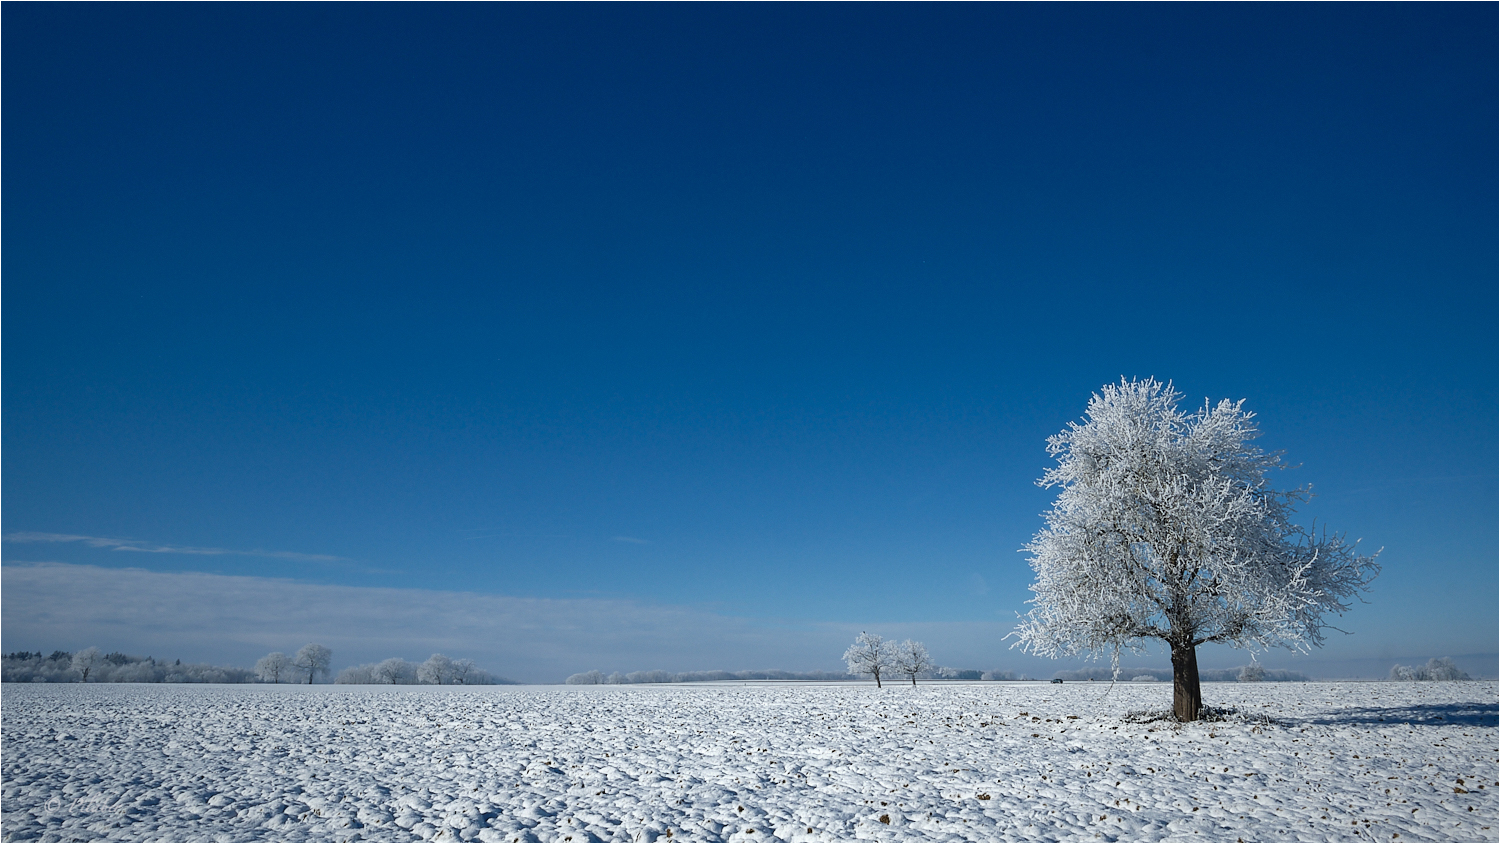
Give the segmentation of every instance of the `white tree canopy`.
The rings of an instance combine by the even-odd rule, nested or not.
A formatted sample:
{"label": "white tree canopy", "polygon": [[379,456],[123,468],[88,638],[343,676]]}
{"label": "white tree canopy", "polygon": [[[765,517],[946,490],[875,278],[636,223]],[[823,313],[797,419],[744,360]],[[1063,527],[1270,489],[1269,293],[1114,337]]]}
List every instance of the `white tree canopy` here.
{"label": "white tree canopy", "polygon": [[298,670],[307,672],[309,685],[319,673],[327,675],[331,661],[331,650],[324,646],[312,642],[300,648],[294,659],[294,665]]}
{"label": "white tree canopy", "polygon": [[1472,679],[1458,667],[1450,657],[1431,658],[1425,667],[1419,666],[1414,667],[1398,665],[1393,666],[1388,679],[1403,681],[1455,681]]}
{"label": "white tree canopy", "polygon": [[388,684],[411,685],[418,683],[419,671],[419,666],[399,657],[393,657],[382,661],[374,666],[372,673],[376,682]]}
{"label": "white tree canopy", "polygon": [[472,659],[465,658],[450,661],[450,668],[452,681],[462,685],[466,684],[471,676],[478,676],[475,671],[475,665]]}
{"label": "white tree canopy", "polygon": [[80,673],[82,677],[82,682],[88,682],[90,672],[94,670],[103,660],[103,655],[98,647],[89,647],[74,655],[71,662],[72,668]]}
{"label": "white tree canopy", "polygon": [[873,676],[880,688],[882,675],[888,672],[894,656],[891,643],[884,641],[880,635],[862,632],[857,638],[854,644],[847,649],[843,657],[851,674],[867,674]]}
{"label": "white tree canopy", "polygon": [[1292,523],[1293,505],[1310,497],[1307,488],[1276,491],[1265,474],[1283,466],[1280,453],[1266,453],[1250,444],[1259,434],[1253,415],[1231,400],[1184,414],[1170,383],[1121,380],[1091,397],[1085,420],[1048,439],[1048,451],[1058,462],[1037,484],[1060,491],[1043,528],[1026,547],[1035,576],[1033,606],[1013,635],[1029,652],[1054,657],[1111,651],[1117,667],[1121,647],[1139,651],[1151,638],[1169,642],[1175,655],[1209,642],[1253,649],[1275,646],[1304,650],[1324,642],[1324,612],[1344,613],[1352,596],[1367,586],[1380,569],[1372,557],[1359,556],[1343,536],[1306,530]]}
{"label": "white tree canopy", "polygon": [[932,669],[934,665],[925,647],[922,643],[909,640],[904,640],[892,648],[892,660],[891,669],[893,673],[910,678],[915,687],[917,676]]}
{"label": "white tree canopy", "polygon": [[292,660],[282,652],[273,652],[258,660],[255,666],[255,670],[260,679],[274,683],[279,683],[280,677],[288,674],[292,664]]}
{"label": "white tree canopy", "polygon": [[442,654],[435,653],[417,668],[417,677],[420,682],[431,684],[444,685],[456,682],[454,661]]}

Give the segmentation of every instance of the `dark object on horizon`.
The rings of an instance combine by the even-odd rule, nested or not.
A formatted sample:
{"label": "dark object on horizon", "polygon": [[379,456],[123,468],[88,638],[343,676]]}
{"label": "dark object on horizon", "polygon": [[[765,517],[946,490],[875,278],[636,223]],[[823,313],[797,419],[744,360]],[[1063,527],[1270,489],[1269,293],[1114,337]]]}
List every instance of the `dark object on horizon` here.
{"label": "dark object on horizon", "polygon": [[1050,682],[1053,684],[1063,684],[1064,681],[1060,678],[1053,678]]}

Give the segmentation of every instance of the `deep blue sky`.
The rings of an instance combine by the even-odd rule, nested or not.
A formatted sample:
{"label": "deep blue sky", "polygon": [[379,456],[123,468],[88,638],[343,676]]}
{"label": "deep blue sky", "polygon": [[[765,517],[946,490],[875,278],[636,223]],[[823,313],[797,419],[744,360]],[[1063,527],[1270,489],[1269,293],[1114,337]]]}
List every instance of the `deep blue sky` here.
{"label": "deep blue sky", "polygon": [[[1081,415],[1092,391],[1122,376],[1172,379],[1189,400],[1243,398],[1297,469],[1277,481],[1319,493],[1301,514],[1386,549],[1370,603],[1344,618],[1338,653],[1354,659],[1494,652],[1497,625],[1496,14],[1494,5],[107,5],[10,3],[3,8],[4,532],[130,539],[142,546],[334,556],[122,552],[79,542],[5,542],[5,559],[290,578],[342,586],[465,591],[524,597],[624,599],[743,617],[857,625],[1013,620],[1032,575],[1018,549],[1042,524],[1044,439]],[[52,641],[7,624],[6,649],[133,643]],[[993,641],[968,659],[1006,665],[1006,645]],[[577,665],[609,669],[726,667],[707,654],[702,665]]]}

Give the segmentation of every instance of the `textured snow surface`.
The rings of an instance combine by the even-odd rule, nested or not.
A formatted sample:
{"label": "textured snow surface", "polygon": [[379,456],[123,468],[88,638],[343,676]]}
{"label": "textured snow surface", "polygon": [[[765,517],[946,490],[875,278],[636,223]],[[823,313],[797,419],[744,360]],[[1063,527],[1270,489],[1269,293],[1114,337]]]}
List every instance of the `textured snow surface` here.
{"label": "textured snow surface", "polygon": [[998,684],[899,686],[748,685],[476,688],[302,686],[8,685],[3,688],[3,835],[8,840],[393,841],[428,840],[531,841],[920,840],[1497,841],[1497,687],[1494,682],[1214,684],[1204,687],[1209,704],[1239,709],[1228,721],[1187,725],[1125,720],[1127,711],[1168,708],[1171,684]]}

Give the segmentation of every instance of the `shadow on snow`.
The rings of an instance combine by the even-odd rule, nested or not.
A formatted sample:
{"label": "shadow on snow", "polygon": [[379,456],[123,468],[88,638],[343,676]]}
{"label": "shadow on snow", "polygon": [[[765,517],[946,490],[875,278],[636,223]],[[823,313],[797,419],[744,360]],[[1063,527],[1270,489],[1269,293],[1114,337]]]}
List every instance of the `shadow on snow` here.
{"label": "shadow on snow", "polygon": [[1370,725],[1374,724],[1457,725],[1484,727],[1500,727],[1500,703],[1486,702],[1465,702],[1444,704],[1424,704],[1395,707],[1361,707],[1333,710],[1307,718],[1284,719],[1307,724],[1333,725],[1346,724]]}

